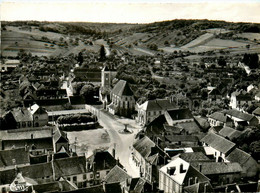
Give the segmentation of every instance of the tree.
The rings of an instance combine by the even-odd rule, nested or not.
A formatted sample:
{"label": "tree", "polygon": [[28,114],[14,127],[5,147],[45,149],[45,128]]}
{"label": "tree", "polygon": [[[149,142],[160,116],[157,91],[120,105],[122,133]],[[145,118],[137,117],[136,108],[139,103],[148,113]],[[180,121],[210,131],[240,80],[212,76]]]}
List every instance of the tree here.
{"label": "tree", "polygon": [[106,54],[104,45],[102,45],[100,49],[100,60],[102,61],[106,59]]}
{"label": "tree", "polygon": [[224,58],[219,58],[218,61],[218,65],[222,67],[222,69],[225,65],[226,67],[226,62]]}
{"label": "tree", "polygon": [[82,52],[79,52],[77,61],[78,61],[80,67],[82,64],[84,59],[83,58]]}
{"label": "tree", "polygon": [[255,54],[244,54],[244,55],[242,62],[246,65],[250,67],[248,68],[254,69],[259,68],[259,59],[258,54],[254,53]]}
{"label": "tree", "polygon": [[80,95],[84,97],[86,101],[92,102],[94,101],[94,97],[97,93],[97,87],[96,89],[93,85],[87,84],[89,85],[85,85],[81,88],[80,93]]}

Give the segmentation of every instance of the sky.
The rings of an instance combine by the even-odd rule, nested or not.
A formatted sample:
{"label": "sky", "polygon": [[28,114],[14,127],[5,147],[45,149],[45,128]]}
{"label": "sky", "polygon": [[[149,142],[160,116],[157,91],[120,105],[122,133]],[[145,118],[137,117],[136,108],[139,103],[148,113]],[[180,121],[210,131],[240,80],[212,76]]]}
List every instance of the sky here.
{"label": "sky", "polygon": [[74,21],[97,22],[128,23],[149,23],[159,21],[178,19],[198,19],[221,20],[236,22],[253,22],[260,23],[260,0],[224,0],[158,0],[79,0],[36,0],[1,0],[1,5],[0,16],[2,21],[28,20],[51,21]]}

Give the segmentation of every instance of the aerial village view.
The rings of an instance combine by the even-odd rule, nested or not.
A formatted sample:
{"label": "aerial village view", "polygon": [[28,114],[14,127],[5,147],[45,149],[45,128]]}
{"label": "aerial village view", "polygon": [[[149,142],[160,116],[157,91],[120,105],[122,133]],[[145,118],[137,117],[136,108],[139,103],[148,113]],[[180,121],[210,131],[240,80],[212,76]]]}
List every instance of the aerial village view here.
{"label": "aerial village view", "polygon": [[0,193],[157,193],[260,192],[260,14],[260,2],[252,0],[247,3],[235,2],[231,3],[221,2],[216,4],[204,2],[195,4],[184,3],[162,4],[139,4],[134,0],[132,4],[81,3],[62,2],[46,4],[42,3],[23,2],[15,3],[3,2],[1,6],[0,112]]}

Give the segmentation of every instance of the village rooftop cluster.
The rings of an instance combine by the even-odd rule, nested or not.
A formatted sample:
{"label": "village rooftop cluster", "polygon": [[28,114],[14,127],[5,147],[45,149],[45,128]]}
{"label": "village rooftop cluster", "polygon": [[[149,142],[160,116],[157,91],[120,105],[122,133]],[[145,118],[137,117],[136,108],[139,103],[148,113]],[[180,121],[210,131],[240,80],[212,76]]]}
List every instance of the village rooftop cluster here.
{"label": "village rooftop cluster", "polygon": [[[228,50],[217,50],[194,53],[188,50],[176,50],[171,53],[166,53],[152,47],[142,49],[143,54],[128,53],[126,48],[121,47],[115,38],[107,38],[98,44],[99,37],[91,38],[85,41],[85,46],[98,46],[98,52],[76,49],[74,54],[51,56],[41,56],[33,55],[25,50],[19,50],[17,56],[1,57],[1,84],[0,97],[1,101],[0,136],[0,193],[12,192],[41,193],[46,192],[81,193],[179,193],[224,192],[260,192],[260,172],[260,70],[259,53],[250,50],[250,46],[243,47],[244,51],[230,54]],[[95,146],[89,142],[90,138],[103,141],[108,148]],[[78,45],[84,45],[79,38]],[[102,132],[102,137],[98,136],[98,132]],[[257,40],[251,44],[256,45]],[[91,132],[97,132],[94,136]]]}

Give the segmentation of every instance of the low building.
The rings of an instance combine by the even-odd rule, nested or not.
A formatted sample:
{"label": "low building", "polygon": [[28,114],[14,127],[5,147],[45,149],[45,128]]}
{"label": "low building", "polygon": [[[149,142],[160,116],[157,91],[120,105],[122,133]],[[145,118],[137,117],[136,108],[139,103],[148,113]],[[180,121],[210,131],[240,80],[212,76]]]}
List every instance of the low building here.
{"label": "low building", "polygon": [[52,165],[54,173],[54,175],[53,177],[55,181],[57,181],[61,178],[63,178],[74,184],[79,188],[85,187],[87,186],[87,182],[90,178],[90,175],[87,175],[88,170],[87,169],[86,164],[86,160],[85,156],[76,156],[74,157],[64,158],[62,159],[52,160]]}
{"label": "low building", "polygon": [[178,123],[187,122],[195,121],[194,120],[194,118],[189,109],[175,109],[173,110],[169,110],[164,113],[166,114],[164,114],[168,124],[172,126]]}
{"label": "low building", "polygon": [[215,186],[226,184],[234,183],[235,182],[241,178],[242,169],[239,163],[234,162],[230,163],[218,162],[192,162],[191,165],[198,170],[203,174],[210,179],[212,185]]}
{"label": "low building", "polygon": [[170,148],[185,147],[191,147],[198,146],[200,141],[199,142],[199,138],[197,136],[189,135],[166,135],[165,138],[165,146]]}
{"label": "low building", "polygon": [[180,193],[184,192],[184,188],[191,185],[199,183],[205,183],[210,184],[210,180],[203,174],[196,169],[189,163],[178,157],[174,157],[168,164],[159,169],[159,189],[164,191],[166,193],[174,192],[176,193]]}
{"label": "low building", "polygon": [[96,151],[93,155],[88,158],[87,159],[87,167],[89,170],[88,175],[90,175],[90,179],[88,183],[90,185],[95,185],[100,184],[105,177],[110,171],[113,168],[117,165],[118,166],[122,168],[123,167],[119,162],[119,160],[115,159],[109,152],[105,151]]}
{"label": "low building", "polygon": [[130,117],[133,113],[135,109],[135,101],[134,97],[133,92],[130,87],[128,83],[124,80],[120,80],[114,87],[111,92],[110,95],[111,100],[112,102],[107,106],[108,110],[110,113],[115,115],[116,114],[121,116]]}
{"label": "low building", "polygon": [[165,111],[174,109],[176,107],[170,100],[166,99],[157,99],[153,100],[149,100],[140,105],[138,104],[136,105],[136,109],[138,113],[136,120],[139,124],[144,125],[148,124],[154,120],[156,118],[161,115],[165,113]]}
{"label": "low building", "polygon": [[235,148],[226,158],[227,160],[231,162],[238,162],[241,166],[243,170],[242,172],[242,176],[251,177],[255,177],[257,175],[259,168],[258,170],[258,165],[256,161],[256,160],[253,159],[250,154],[247,153],[238,148]]}
{"label": "low building", "polygon": [[217,162],[227,162],[229,161],[225,158],[236,148],[236,144],[217,134],[212,132],[208,132],[208,134],[204,137],[201,140],[204,146],[208,146],[211,150],[216,161]]}
{"label": "low building", "polygon": [[253,115],[246,113],[244,113],[234,109],[229,109],[231,110],[224,110],[223,112],[228,116],[234,121],[236,127],[239,123],[244,123],[250,126],[255,126],[259,124],[259,120]]}
{"label": "low building", "polygon": [[165,164],[170,157],[160,148],[150,139],[146,136],[142,138],[137,140],[133,145],[132,159],[136,164],[136,166],[141,168],[140,169],[141,177],[144,177],[149,183],[153,183],[153,182],[158,180],[158,167],[159,167]]}
{"label": "low building", "polygon": [[0,151],[0,169],[3,168],[14,168],[16,164],[16,166],[21,166],[28,165],[30,164],[29,151],[27,148],[19,148],[15,149],[5,150]]}
{"label": "low building", "polygon": [[242,133],[242,132],[237,130],[230,127],[224,127],[217,133],[220,135],[228,139],[233,141],[233,139],[235,139],[239,137]]}
{"label": "low building", "polygon": [[44,126],[48,124],[48,116],[47,112],[44,108],[39,106],[40,105],[35,104],[31,106],[28,109],[33,119],[33,126],[35,127]]}
{"label": "low building", "polygon": [[209,122],[211,127],[219,126],[223,126],[227,124],[230,125],[232,121],[225,113],[221,112],[214,112],[213,114],[209,115],[208,119],[208,123]]}
{"label": "low building", "polygon": [[28,147],[30,152],[32,151],[36,154],[46,153],[48,151],[52,151],[53,149],[52,137],[53,133],[53,127],[47,127],[45,128],[41,127],[37,127],[39,128],[19,129],[10,130],[2,131],[0,133],[1,137],[0,142],[0,148],[3,150],[9,150],[15,148],[23,148],[26,146]]}
{"label": "low building", "polygon": [[103,181],[105,183],[110,183],[121,182],[119,183],[123,182],[128,179],[132,177],[131,176],[127,174],[127,172],[117,165],[115,166],[113,166],[115,167],[111,169],[105,177]]}
{"label": "low building", "polygon": [[252,103],[253,98],[250,94],[245,91],[240,91],[238,92],[236,91],[231,94],[230,107],[233,109],[241,110],[246,106],[250,106]]}

